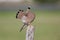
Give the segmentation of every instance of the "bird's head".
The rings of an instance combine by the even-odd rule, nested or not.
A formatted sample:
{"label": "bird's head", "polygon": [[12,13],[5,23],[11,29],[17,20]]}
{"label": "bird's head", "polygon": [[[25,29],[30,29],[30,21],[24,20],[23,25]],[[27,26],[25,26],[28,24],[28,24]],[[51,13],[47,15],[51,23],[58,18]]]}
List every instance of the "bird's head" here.
{"label": "bird's head", "polygon": [[18,18],[18,14],[20,14],[24,12],[24,10],[18,10],[17,15],[16,13],[16,18]]}
{"label": "bird's head", "polygon": [[16,15],[16,18],[18,18],[18,14],[22,11],[20,10],[19,10]]}

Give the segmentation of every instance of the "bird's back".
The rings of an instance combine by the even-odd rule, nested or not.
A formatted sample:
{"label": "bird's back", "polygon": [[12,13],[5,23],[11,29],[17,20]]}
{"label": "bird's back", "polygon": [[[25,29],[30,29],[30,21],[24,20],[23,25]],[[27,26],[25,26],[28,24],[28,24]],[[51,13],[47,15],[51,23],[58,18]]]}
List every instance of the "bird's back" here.
{"label": "bird's back", "polygon": [[29,23],[33,22],[34,18],[35,20],[35,14],[31,12],[30,12],[26,14],[27,20],[27,22],[31,22]]}

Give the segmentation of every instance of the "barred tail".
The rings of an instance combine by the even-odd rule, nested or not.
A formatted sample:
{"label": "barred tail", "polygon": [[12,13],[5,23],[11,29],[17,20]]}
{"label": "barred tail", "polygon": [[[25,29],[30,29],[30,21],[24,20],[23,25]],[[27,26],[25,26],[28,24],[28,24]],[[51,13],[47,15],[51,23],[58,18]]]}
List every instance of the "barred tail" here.
{"label": "barred tail", "polygon": [[21,32],[23,28],[25,25],[25,24],[21,27],[20,32]]}

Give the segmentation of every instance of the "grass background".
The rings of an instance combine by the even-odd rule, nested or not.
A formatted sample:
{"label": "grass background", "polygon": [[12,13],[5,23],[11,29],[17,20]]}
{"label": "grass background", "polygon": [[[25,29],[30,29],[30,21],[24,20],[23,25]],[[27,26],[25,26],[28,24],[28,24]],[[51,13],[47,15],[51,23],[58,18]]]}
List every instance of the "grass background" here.
{"label": "grass background", "polygon": [[[36,18],[33,23],[32,23],[35,28],[35,31],[34,40],[60,40],[60,11],[34,11],[35,15],[36,13]],[[23,24],[21,21],[15,18],[16,14],[17,11],[0,11],[0,40],[25,40],[25,36],[26,32],[25,34],[26,29],[25,29],[21,32],[19,32],[19,29]]]}

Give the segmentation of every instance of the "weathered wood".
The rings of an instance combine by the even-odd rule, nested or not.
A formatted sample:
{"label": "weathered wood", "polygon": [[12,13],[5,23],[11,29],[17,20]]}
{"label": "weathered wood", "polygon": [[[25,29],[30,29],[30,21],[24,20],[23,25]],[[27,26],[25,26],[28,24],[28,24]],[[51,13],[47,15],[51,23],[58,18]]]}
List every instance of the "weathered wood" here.
{"label": "weathered wood", "polygon": [[30,24],[27,28],[26,33],[26,40],[34,40],[34,27],[31,25]]}

